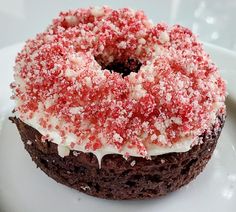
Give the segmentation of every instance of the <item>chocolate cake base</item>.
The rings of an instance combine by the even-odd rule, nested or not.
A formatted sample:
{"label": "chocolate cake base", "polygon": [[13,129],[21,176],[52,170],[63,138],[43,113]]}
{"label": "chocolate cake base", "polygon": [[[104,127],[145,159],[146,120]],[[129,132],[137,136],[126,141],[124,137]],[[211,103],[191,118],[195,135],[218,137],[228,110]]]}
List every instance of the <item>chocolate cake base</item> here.
{"label": "chocolate cake base", "polygon": [[14,117],[10,118],[17,126],[26,149],[36,164],[41,169],[50,177],[58,182],[90,195],[102,198],[111,199],[141,199],[152,198],[164,195],[168,193],[176,190],[182,186],[187,184],[197,176],[203,169],[211,157],[216,145],[219,136],[224,123],[225,117],[219,117],[221,125],[219,129],[212,128],[211,133],[205,133],[200,136],[203,140],[203,144],[194,146],[190,151],[181,153],[171,153],[152,157],[152,161],[144,158],[136,157],[129,157],[127,161],[121,155],[113,154],[107,155],[103,157],[100,169],[96,156],[91,153],[85,153],[77,151],[71,151],[69,156],[63,158],[58,155],[57,145],[51,142],[42,142],[40,133],[33,128],[27,125],[19,119]]}

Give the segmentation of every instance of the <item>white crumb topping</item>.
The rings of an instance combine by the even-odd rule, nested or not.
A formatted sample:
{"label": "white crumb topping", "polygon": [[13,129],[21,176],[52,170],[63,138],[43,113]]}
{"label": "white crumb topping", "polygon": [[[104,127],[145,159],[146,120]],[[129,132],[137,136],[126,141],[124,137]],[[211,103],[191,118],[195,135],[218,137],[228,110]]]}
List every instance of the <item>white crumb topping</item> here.
{"label": "white crumb topping", "polygon": [[153,141],[158,139],[156,138],[158,138],[156,134],[153,134],[151,137],[152,142]]}
{"label": "white crumb topping", "polygon": [[77,151],[73,151],[73,155],[76,157],[81,153]]}
{"label": "white crumb topping", "polygon": [[165,31],[163,32],[161,32],[159,38],[160,42],[163,44],[167,42],[169,42],[169,36],[167,32]]}
{"label": "white crumb topping", "polygon": [[120,143],[122,143],[123,139],[118,133],[114,133],[113,138],[114,140]]}
{"label": "white crumb topping", "polygon": [[166,162],[165,161],[164,159],[161,159],[161,162],[162,164]]}
{"label": "white crumb topping", "polygon": [[69,109],[69,112],[72,114],[79,114],[83,111],[83,107],[73,107]]}
{"label": "white crumb topping", "polygon": [[78,20],[77,21],[77,17],[73,16],[66,16],[65,18],[66,22],[70,25],[76,25]]}
{"label": "white crumb topping", "polygon": [[92,189],[90,187],[86,185],[87,186],[80,186],[80,188],[84,190],[84,191]]}
{"label": "white crumb topping", "polygon": [[132,167],[136,164],[136,161],[134,159],[130,164]]}
{"label": "white crumb topping", "polygon": [[172,117],[171,120],[175,123],[179,125],[182,124],[182,119],[178,117]]}
{"label": "white crumb topping", "polygon": [[27,145],[32,145],[32,141],[29,140],[25,143],[27,143]]}
{"label": "white crumb topping", "polygon": [[167,93],[166,95],[166,99],[169,103],[171,101],[172,95],[169,93]]}
{"label": "white crumb topping", "polygon": [[118,45],[117,44],[118,48],[122,49],[126,49],[127,45],[128,44],[124,41],[121,41]]}
{"label": "white crumb topping", "polygon": [[62,145],[58,145],[58,153],[62,158],[69,155],[70,151],[71,150],[67,147]]}
{"label": "white crumb topping", "polygon": [[66,69],[65,72],[65,76],[68,77],[76,77],[77,75],[75,71],[71,69]]}
{"label": "white crumb topping", "polygon": [[139,44],[146,44],[146,40],[143,38],[141,38],[138,40]]}
{"label": "white crumb topping", "polygon": [[133,88],[133,92],[132,95],[134,99],[139,99],[147,94],[147,91],[143,88],[142,84],[138,84]]}
{"label": "white crumb topping", "polygon": [[87,86],[90,87],[92,87],[92,82],[90,77],[85,77],[85,81]]}
{"label": "white crumb topping", "polygon": [[95,7],[91,9],[91,14],[95,17],[99,17],[104,15],[104,9],[101,7]]}
{"label": "white crumb topping", "polygon": [[166,137],[163,135],[159,135],[158,137],[158,141],[163,144],[166,144],[167,142]]}

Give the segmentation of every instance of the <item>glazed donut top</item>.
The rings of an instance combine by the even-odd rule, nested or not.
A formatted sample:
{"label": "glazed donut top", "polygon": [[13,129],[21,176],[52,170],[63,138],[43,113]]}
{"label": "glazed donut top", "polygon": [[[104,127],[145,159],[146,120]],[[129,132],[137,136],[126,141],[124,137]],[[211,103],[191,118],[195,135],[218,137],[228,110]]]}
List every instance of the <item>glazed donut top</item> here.
{"label": "glazed donut top", "polygon": [[[216,118],[219,114],[225,113],[225,97],[226,93],[225,82],[220,76],[216,66],[212,62],[195,35],[188,29],[178,25],[170,27],[163,23],[155,25],[146,17],[142,11],[136,11],[126,8],[115,10],[108,7],[101,7],[62,12],[44,32],[39,34],[33,39],[28,40],[16,59],[14,81],[11,86],[13,90],[13,97],[16,101],[15,113],[18,118],[36,129],[43,135],[43,139],[47,139],[58,144],[59,155],[64,156],[69,154],[70,150],[78,150],[86,152],[92,152],[99,157],[111,153],[123,154],[126,158],[131,155],[145,157],[172,152],[186,151],[201,141],[198,136],[212,127],[217,127]],[[130,64],[128,72],[125,64],[132,62],[136,68],[132,69]],[[114,63],[121,67],[119,71],[112,69]]]}

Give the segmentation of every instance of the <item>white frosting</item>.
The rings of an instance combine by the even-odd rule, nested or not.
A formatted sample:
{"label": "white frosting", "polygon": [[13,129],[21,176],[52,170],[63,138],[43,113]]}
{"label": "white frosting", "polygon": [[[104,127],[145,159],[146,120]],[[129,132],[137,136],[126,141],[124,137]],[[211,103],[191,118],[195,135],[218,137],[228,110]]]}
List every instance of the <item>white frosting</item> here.
{"label": "white frosting", "polygon": [[[42,110],[41,112],[36,112],[32,119],[29,118],[21,120],[28,125],[39,131],[43,136],[47,136],[52,143],[58,144],[58,154],[62,157],[68,156],[70,154],[70,150],[73,150],[85,152],[91,152],[86,150],[85,146],[86,142],[86,138],[80,145],[76,144],[72,149],[70,144],[77,141],[78,139],[75,134],[70,133],[67,135],[65,140],[63,143],[62,138],[57,130],[49,130],[42,127],[39,123],[39,119],[44,115]],[[194,144],[199,142],[195,139],[190,137],[189,138],[181,139],[183,140],[170,146],[161,146],[154,144],[149,143],[146,147],[149,156],[153,156],[160,155],[168,153],[177,152],[185,152],[191,149]],[[92,151],[96,156],[100,165],[101,165],[101,161],[104,155],[111,154],[120,154],[125,156],[128,151],[130,156],[142,157],[138,152],[137,148],[133,148],[131,149],[125,146],[120,150],[116,149],[113,145],[109,145],[105,138],[102,134],[97,135],[102,142],[104,144],[102,148],[95,150],[97,151]],[[221,108],[224,103],[220,103],[215,103],[214,108],[211,114],[211,120],[209,124],[209,127],[216,122],[216,115],[219,108]],[[166,139],[164,134],[158,136],[152,134],[151,140],[155,140],[157,136],[160,143],[166,144],[165,143]],[[60,121],[56,117],[50,118],[50,124],[54,125]],[[83,125],[85,129],[87,128],[91,128],[91,125],[88,123],[84,123]],[[114,137],[118,142],[121,138],[119,134],[115,134]],[[15,113],[16,117],[22,119],[22,116],[16,112]],[[72,110],[80,110],[80,108],[72,108]],[[61,123],[62,127],[66,125],[66,123]],[[178,122],[181,120],[174,120]],[[20,103],[17,100],[16,103]]]}

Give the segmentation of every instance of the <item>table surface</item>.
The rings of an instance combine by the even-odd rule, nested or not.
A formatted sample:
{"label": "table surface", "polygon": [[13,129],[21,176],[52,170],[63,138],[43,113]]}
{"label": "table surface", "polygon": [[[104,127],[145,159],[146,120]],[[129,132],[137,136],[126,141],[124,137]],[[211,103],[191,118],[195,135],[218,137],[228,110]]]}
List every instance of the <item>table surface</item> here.
{"label": "table surface", "polygon": [[179,23],[192,29],[195,33],[199,34],[201,40],[205,42],[209,42],[223,47],[232,50],[236,51],[236,29],[235,25],[236,17],[236,0],[206,0],[204,1],[198,0],[125,0],[113,1],[115,0],[32,0],[0,0],[0,23],[1,27],[0,32],[0,48],[19,42],[24,41],[29,38],[35,36],[36,33],[44,30],[51,21],[60,11],[65,10],[83,7],[108,5],[114,8],[129,7],[136,9],[142,9],[155,22],[166,22],[169,24]]}

